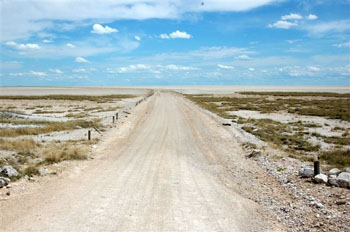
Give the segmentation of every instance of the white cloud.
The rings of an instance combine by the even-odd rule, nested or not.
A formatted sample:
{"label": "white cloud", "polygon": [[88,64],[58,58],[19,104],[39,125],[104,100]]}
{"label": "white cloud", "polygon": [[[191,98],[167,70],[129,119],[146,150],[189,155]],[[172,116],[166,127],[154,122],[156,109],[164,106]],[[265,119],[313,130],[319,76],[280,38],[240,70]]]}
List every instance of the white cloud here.
{"label": "white cloud", "polygon": [[23,76],[26,74],[24,73],[18,72],[20,73],[9,73],[10,76],[15,76],[15,77],[19,76]]}
{"label": "white cloud", "polygon": [[125,73],[138,71],[141,70],[145,70],[149,69],[149,67],[143,64],[137,64],[135,65],[131,65],[122,67],[121,66],[117,72],[121,73]]}
{"label": "white cloud", "polygon": [[302,40],[300,39],[296,39],[294,40],[286,40],[289,44],[293,44],[298,42]]}
{"label": "white cloud", "polygon": [[30,43],[24,44],[17,44],[17,43],[13,41],[8,41],[10,42],[6,42],[5,45],[12,47],[13,47],[20,50],[35,49],[40,49],[40,46],[37,44]]}
{"label": "white cloud", "polygon": [[45,39],[41,41],[44,43],[52,43],[54,41],[51,40]]}
{"label": "white cloud", "polygon": [[68,43],[67,42],[66,46],[71,48],[75,48],[76,46],[74,44]]}
{"label": "white cloud", "polygon": [[[120,0],[116,1],[108,0],[85,0],[83,5],[81,1],[71,0],[25,0],[12,0],[10,1],[1,1],[2,24],[1,41],[20,39],[18,38],[28,38],[46,29],[55,28],[59,25],[68,25],[67,29],[73,29],[72,24],[82,24],[91,19],[102,21],[112,21],[124,19],[134,19],[138,20],[151,19],[181,19],[185,14],[193,12],[207,12],[224,11],[228,12],[245,11],[280,1],[281,0],[256,0],[252,1],[240,0],[206,0],[204,6],[197,1],[175,0]],[[57,21],[67,21],[72,23],[57,23]]]}
{"label": "white cloud", "polygon": [[138,35],[134,36],[134,39],[138,41],[142,40],[141,39],[140,36],[136,36]]}
{"label": "white cloud", "polygon": [[220,64],[216,65],[219,67],[217,68],[226,69],[234,69],[234,67],[232,66]]}
{"label": "white cloud", "polygon": [[299,25],[296,23],[285,21],[279,20],[281,21],[278,21],[273,24],[269,24],[268,27],[273,28],[289,29],[290,28],[294,26],[295,26]]}
{"label": "white cloud", "polygon": [[318,19],[318,16],[313,14],[309,14],[307,17],[308,20],[314,20]]}
{"label": "white cloud", "polygon": [[251,71],[255,71],[255,68],[250,67],[248,70]]}
{"label": "white cloud", "polygon": [[79,69],[73,69],[72,72],[79,73],[86,73],[86,69],[82,68],[77,68]]}
{"label": "white cloud", "polygon": [[34,76],[43,77],[48,75],[44,72],[32,71],[31,71],[29,73]]}
{"label": "white cloud", "polygon": [[280,18],[285,21],[286,20],[299,20],[303,18],[301,15],[293,13],[288,14],[290,15],[285,15]]}
{"label": "white cloud", "polygon": [[160,37],[162,39],[188,39],[192,38],[192,36],[186,32],[182,32],[178,30],[176,30],[176,31],[169,34],[161,34]]}
{"label": "white cloud", "polygon": [[350,41],[346,42],[337,44],[332,45],[339,48],[350,48]]}
{"label": "white cloud", "polygon": [[341,32],[350,31],[350,26],[349,28],[350,22],[350,20],[340,20],[336,21],[332,21],[319,23],[318,24],[306,25],[303,27],[303,29],[308,31],[311,35],[315,35],[317,36],[322,35],[326,33],[333,32]]}
{"label": "white cloud", "polygon": [[82,57],[76,57],[75,60],[75,62],[82,63],[88,63],[89,61]]}
{"label": "white cloud", "polygon": [[160,38],[163,39],[170,39],[170,36],[167,34],[160,34]]}
{"label": "white cloud", "polygon": [[[282,68],[278,69],[281,71],[279,72],[283,72],[293,77],[312,77],[317,76],[317,77],[330,75],[328,74],[330,73],[325,71],[320,72],[321,70],[319,67],[311,65],[312,66],[295,65],[291,66],[286,66]],[[339,73],[333,72],[333,74],[338,75],[339,75]]]}
{"label": "white cloud", "polygon": [[242,54],[244,55],[240,55],[235,58],[235,59],[242,60],[250,60],[251,59],[248,55]]}
{"label": "white cloud", "polygon": [[114,28],[108,27],[110,26],[105,26],[105,27],[100,24],[94,24],[93,27],[93,31],[92,29],[91,33],[100,34],[107,34],[114,33],[118,32],[118,30]]}
{"label": "white cloud", "polygon": [[168,65],[166,65],[165,68],[169,70],[180,71],[187,71],[192,70],[196,70],[199,69],[194,67],[188,66],[180,66],[172,64]]}
{"label": "white cloud", "polygon": [[309,71],[316,72],[320,71],[320,68],[319,68],[315,66],[309,66],[307,67]]}
{"label": "white cloud", "polygon": [[57,69],[49,69],[49,71],[57,74],[63,74],[63,72],[61,70]]}

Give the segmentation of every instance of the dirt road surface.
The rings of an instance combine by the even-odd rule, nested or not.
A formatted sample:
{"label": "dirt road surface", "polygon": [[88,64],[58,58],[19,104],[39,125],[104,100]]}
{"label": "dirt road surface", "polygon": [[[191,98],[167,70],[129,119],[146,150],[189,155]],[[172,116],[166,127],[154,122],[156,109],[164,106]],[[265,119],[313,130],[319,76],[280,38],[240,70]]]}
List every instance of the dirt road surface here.
{"label": "dirt road surface", "polygon": [[94,159],[73,167],[68,171],[57,177],[52,177],[50,181],[44,181],[37,187],[23,194],[16,195],[5,201],[0,202],[0,231],[7,231],[284,231],[283,227],[277,223],[256,203],[243,197],[235,189],[238,183],[226,168],[230,162],[243,167],[248,166],[231,134],[208,114],[178,94],[170,92],[156,92],[153,96],[135,108],[125,121],[112,129],[106,139],[94,153]]}

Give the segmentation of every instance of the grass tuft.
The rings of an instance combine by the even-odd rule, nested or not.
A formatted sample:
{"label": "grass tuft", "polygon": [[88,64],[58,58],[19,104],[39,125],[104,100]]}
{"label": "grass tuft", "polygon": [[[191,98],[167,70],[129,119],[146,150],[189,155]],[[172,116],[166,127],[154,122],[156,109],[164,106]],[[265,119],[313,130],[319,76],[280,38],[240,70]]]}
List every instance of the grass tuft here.
{"label": "grass tuft", "polygon": [[340,167],[349,167],[350,165],[350,149],[345,150],[337,149],[338,150],[326,151],[328,152],[323,152],[321,156],[321,159],[332,165],[334,165]]}

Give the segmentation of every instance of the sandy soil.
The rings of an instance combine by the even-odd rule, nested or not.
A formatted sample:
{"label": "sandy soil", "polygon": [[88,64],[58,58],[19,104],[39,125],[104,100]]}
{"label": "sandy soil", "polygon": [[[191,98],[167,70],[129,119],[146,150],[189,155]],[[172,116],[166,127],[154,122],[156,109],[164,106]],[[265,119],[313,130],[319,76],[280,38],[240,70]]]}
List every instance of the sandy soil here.
{"label": "sandy soil", "polygon": [[350,93],[350,86],[247,86],[241,85],[243,86],[133,86],[132,88],[120,86],[82,87],[0,87],[0,95],[39,95],[60,94],[83,95],[95,95],[118,94],[128,94],[141,95],[146,93],[149,89],[168,90],[172,90],[187,94],[232,94],[233,92],[246,91],[284,91],[307,92],[327,92],[346,93]]}
{"label": "sandy soil", "polygon": [[0,202],[0,230],[5,231],[131,231],[176,231],[284,231],[283,227],[274,220],[261,206],[239,194],[240,185],[248,186],[247,179],[233,177],[249,173],[258,173],[264,180],[265,172],[244,157],[243,153],[232,134],[207,113],[179,95],[165,92],[158,92],[145,102],[136,107],[129,116],[118,123],[96,150],[94,155],[95,159],[75,165],[58,176],[44,178],[31,186],[23,194],[23,185],[14,186],[11,190],[11,196],[8,200]]}

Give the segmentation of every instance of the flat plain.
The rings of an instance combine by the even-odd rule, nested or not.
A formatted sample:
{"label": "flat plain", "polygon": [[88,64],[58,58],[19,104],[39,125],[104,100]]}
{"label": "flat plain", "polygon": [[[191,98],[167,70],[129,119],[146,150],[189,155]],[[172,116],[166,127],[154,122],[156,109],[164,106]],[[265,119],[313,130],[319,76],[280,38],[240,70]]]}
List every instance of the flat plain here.
{"label": "flat plain", "polygon": [[[13,178],[8,186],[0,189],[0,212],[6,212],[0,219],[1,231],[65,231],[168,230],[225,231],[299,231],[323,229],[327,231],[347,231],[350,227],[346,209],[350,203],[349,189],[315,184],[311,180],[298,177],[299,168],[310,164],[314,156],[320,155],[323,173],[334,167],[342,169],[349,166],[349,87],[245,87],[231,86],[223,87],[203,86],[197,87],[177,86],[173,87],[135,87],[131,88],[111,87],[17,87],[1,88],[0,149],[0,166],[10,165],[18,171],[19,175]],[[92,140],[86,138],[89,130],[92,134]],[[334,204],[340,200],[345,204]]]}

